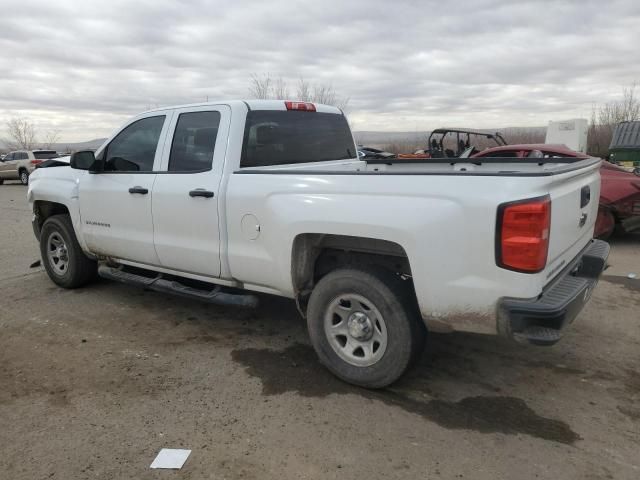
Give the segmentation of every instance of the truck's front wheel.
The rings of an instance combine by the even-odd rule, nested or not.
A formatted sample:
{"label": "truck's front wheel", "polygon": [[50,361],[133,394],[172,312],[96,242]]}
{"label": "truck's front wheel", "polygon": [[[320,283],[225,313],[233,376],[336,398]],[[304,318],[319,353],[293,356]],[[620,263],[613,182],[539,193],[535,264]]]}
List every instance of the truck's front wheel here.
{"label": "truck's front wheel", "polygon": [[65,288],[75,288],[85,285],[95,278],[97,270],[96,262],[85,255],[77,241],[71,220],[68,215],[54,215],[46,220],[42,227],[40,235],[40,246],[42,262],[51,280],[58,285]]}
{"label": "truck's front wheel", "polygon": [[389,385],[399,378],[422,349],[424,344],[425,329],[419,317],[412,293],[404,281],[391,273],[370,269],[345,268],[333,271],[322,278],[315,287],[309,301],[307,313],[309,334],[313,345],[322,363],[337,376],[350,383],[369,388],[381,388]]}

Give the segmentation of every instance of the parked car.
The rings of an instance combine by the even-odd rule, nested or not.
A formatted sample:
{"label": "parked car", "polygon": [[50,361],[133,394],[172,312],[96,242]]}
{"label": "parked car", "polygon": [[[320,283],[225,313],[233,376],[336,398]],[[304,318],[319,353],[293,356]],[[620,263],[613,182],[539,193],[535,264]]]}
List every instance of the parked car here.
{"label": "parked car", "polygon": [[16,151],[8,153],[0,162],[0,186],[6,180],[20,180],[24,185],[28,185],[29,177],[38,164],[46,160],[59,157],[57,153],[51,150],[34,150],[32,151]]}
{"label": "parked car", "polygon": [[307,322],[311,342],[321,362],[338,377],[359,386],[378,388],[394,383],[422,351],[427,329],[442,332],[455,330],[497,335],[536,345],[553,345],[587,302],[607,259],[609,246],[592,238],[598,206],[600,180],[598,159],[561,159],[555,164],[490,162],[461,168],[454,159],[431,159],[410,163],[384,159],[360,160],[345,116],[339,108],[304,102],[250,100],[200,104],[151,110],[130,120],[96,151],[74,152],[69,167],[39,168],[32,174],[28,195],[44,267],[52,281],[65,289],[85,286],[96,275],[149,289],[219,304],[256,306],[258,299],[252,292],[264,292],[294,299]]}
{"label": "parked car", "polygon": [[42,161],[42,162],[36,165],[36,169],[63,166],[70,166],[70,155],[64,155],[57,158],[54,158]]}
{"label": "parked car", "polygon": [[386,159],[395,158],[396,154],[371,147],[361,146],[363,145],[358,145],[358,152],[362,152],[362,155],[358,154],[360,158],[369,159]]}
{"label": "parked car", "polygon": [[[601,168],[601,186],[599,202],[599,210],[594,233],[596,237],[605,239],[611,236],[615,231],[623,233],[635,231],[640,229],[640,177],[608,162],[603,162]],[[574,151],[563,145],[531,144],[523,144],[519,145],[510,145],[488,149],[476,154],[472,158],[494,157],[543,158],[576,158],[585,159],[590,158],[588,155]]]}

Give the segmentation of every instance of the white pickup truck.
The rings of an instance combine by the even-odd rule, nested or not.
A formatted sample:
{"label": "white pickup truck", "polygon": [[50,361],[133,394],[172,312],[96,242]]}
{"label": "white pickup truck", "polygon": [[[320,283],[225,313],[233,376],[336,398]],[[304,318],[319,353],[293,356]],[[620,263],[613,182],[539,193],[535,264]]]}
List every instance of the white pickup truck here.
{"label": "white pickup truck", "polygon": [[462,331],[499,335],[534,344],[554,344],[583,307],[604,268],[609,250],[608,244],[592,239],[600,189],[599,159],[488,159],[360,160],[345,116],[338,108],[310,103],[251,100],[201,104],[159,109],[136,116],[107,140],[99,150],[74,153],[68,166],[39,169],[31,176],[28,195],[44,267],[56,285],[76,289],[98,275],[153,290],[175,293],[214,303],[256,306],[256,291],[293,298],[307,321],[310,338],[321,362],[340,378],[364,387],[381,388],[397,380],[423,349],[426,331]]}

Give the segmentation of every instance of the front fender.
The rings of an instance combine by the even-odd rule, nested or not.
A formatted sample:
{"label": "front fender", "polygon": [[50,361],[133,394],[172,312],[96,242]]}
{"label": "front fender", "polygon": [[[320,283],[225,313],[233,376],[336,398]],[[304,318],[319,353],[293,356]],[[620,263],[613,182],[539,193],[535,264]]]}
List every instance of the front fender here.
{"label": "front fender", "polygon": [[35,216],[35,207],[38,202],[50,202],[64,206],[68,211],[71,218],[78,242],[83,250],[87,252],[87,247],[84,236],[84,230],[80,215],[79,202],[79,190],[80,174],[85,172],[73,170],[69,167],[56,167],[49,169],[36,169],[30,178],[27,194],[27,199]]}

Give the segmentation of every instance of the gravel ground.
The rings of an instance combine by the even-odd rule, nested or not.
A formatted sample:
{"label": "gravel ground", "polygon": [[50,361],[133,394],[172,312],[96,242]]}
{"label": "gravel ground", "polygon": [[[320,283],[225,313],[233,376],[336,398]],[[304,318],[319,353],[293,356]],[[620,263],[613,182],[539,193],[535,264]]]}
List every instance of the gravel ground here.
{"label": "gravel ground", "polygon": [[[494,479],[640,479],[640,281],[625,278],[630,271],[640,273],[640,236],[614,239],[609,267],[591,301],[561,343],[551,348],[521,347],[494,338],[474,335],[432,335],[419,365],[390,390],[370,392],[337,381],[318,364],[307,340],[305,326],[290,301],[263,295],[261,307],[254,311],[216,307],[103,281],[81,290],[67,291],[55,287],[40,268],[28,268],[40,255],[31,231],[25,187],[15,184],[0,185],[0,290],[0,479],[255,479],[349,478]],[[160,448],[190,448],[194,450],[181,471],[152,471],[148,467]]]}

